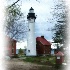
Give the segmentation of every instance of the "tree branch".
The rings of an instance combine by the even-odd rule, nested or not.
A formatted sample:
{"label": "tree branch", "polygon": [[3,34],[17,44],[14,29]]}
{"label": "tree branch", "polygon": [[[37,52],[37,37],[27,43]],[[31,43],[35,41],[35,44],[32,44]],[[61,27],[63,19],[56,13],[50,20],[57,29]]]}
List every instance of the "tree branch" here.
{"label": "tree branch", "polygon": [[18,0],[12,4],[9,8],[16,4],[17,3],[19,3],[17,2],[21,0]]}

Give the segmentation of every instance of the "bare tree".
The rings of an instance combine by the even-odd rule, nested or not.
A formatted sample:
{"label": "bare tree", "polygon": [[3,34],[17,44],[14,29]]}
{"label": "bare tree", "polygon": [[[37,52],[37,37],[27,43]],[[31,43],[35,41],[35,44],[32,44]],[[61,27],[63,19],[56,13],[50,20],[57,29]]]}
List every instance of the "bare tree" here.
{"label": "bare tree", "polygon": [[13,5],[12,3],[12,5],[7,7],[6,10],[7,14],[6,15],[6,24],[5,25],[6,31],[5,31],[7,35],[8,35],[12,38],[15,38],[17,40],[23,40],[25,38],[27,30],[26,26],[27,28],[27,26],[25,22],[23,13],[22,13],[19,5],[14,5],[16,4]]}
{"label": "bare tree", "polygon": [[[10,5],[6,7],[6,18],[5,29],[6,29],[5,33],[12,38],[15,38],[17,40],[22,40],[26,37],[26,33],[28,30],[28,24],[25,22],[23,12],[22,14],[21,9],[19,5],[18,4],[19,1],[23,1],[21,0],[17,0]],[[35,0],[38,2],[39,2],[39,0]],[[31,1],[32,0],[30,0],[30,1]]]}

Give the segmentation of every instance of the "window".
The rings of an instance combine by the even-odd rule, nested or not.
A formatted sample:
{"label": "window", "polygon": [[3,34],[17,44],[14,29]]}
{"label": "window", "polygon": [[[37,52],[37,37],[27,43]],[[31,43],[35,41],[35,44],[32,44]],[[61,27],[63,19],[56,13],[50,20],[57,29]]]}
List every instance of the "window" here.
{"label": "window", "polygon": [[27,51],[30,52],[30,50]]}
{"label": "window", "polygon": [[30,32],[30,29],[29,30]]}
{"label": "window", "polygon": [[58,59],[60,59],[59,55],[57,58]]}
{"label": "window", "polygon": [[25,50],[26,52],[26,49]]}

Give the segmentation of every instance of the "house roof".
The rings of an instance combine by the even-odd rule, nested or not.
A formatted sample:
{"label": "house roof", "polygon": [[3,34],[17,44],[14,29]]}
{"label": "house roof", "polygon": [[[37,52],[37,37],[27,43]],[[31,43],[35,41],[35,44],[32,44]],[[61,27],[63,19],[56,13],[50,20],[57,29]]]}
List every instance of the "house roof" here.
{"label": "house roof", "polygon": [[64,56],[64,54],[60,51],[55,55],[58,56]]}
{"label": "house roof", "polygon": [[37,41],[41,42],[43,45],[51,45],[51,43],[44,38],[40,37],[37,37],[36,40]]}

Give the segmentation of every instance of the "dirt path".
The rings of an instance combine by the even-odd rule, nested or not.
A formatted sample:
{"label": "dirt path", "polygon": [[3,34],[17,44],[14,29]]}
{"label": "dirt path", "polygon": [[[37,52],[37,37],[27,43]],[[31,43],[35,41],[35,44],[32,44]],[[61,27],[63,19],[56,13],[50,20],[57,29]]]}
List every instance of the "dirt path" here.
{"label": "dirt path", "polygon": [[5,64],[7,68],[7,70],[39,70],[38,67],[42,65],[39,65],[27,62],[23,62],[22,60],[16,59],[12,59],[10,60],[5,62]]}
{"label": "dirt path", "polygon": [[5,61],[6,70],[63,70],[65,69],[60,69],[54,68],[50,66],[45,65],[47,66],[45,66],[32,63],[28,62],[24,62],[22,59],[18,59],[15,58],[11,59],[7,61]]}

